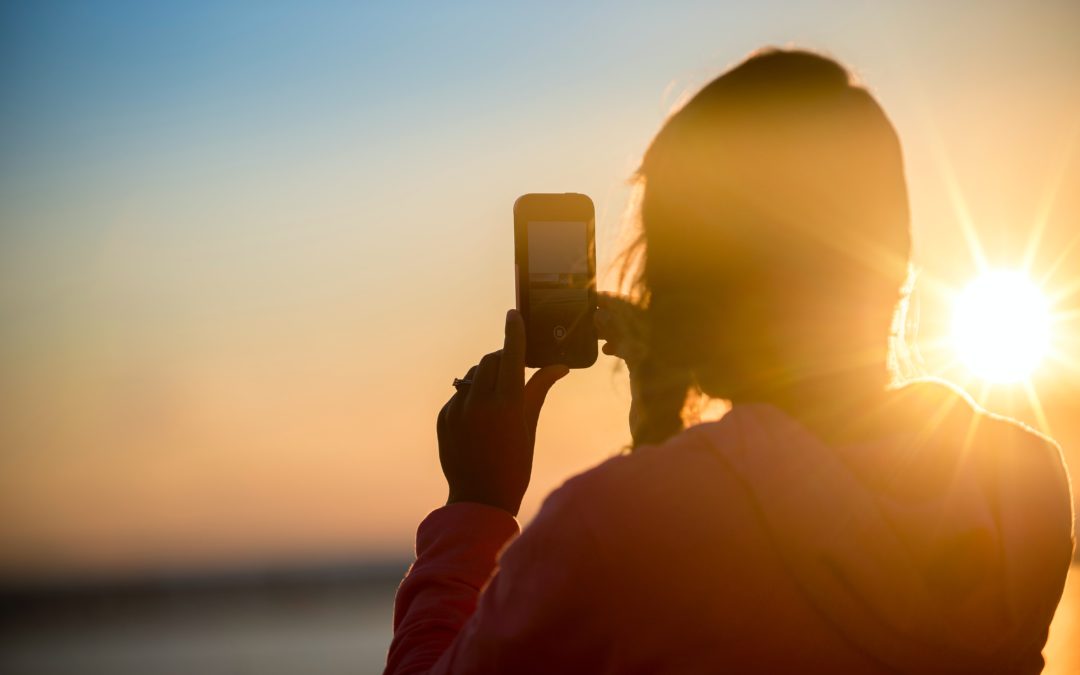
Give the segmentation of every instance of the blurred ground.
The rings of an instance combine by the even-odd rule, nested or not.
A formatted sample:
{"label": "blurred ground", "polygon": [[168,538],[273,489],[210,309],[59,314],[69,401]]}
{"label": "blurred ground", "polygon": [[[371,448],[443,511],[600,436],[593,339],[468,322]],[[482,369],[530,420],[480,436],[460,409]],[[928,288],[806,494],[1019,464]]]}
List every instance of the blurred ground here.
{"label": "blurred ground", "polygon": [[233,575],[223,578],[158,581],[106,587],[84,587],[45,591],[8,593],[0,598],[0,673],[7,675],[239,675],[250,673],[264,675],[364,675],[381,673],[390,639],[393,596],[405,564],[269,575]]}
{"label": "blurred ground", "polygon": [[[5,596],[0,644],[0,672],[9,675],[237,675],[256,672],[261,675],[364,675],[381,673],[390,636],[393,595],[401,569],[388,564],[373,570],[321,573],[310,578],[294,577],[260,580],[240,579],[101,591],[84,589],[53,595]],[[1047,675],[1074,675],[1080,672],[1080,568],[1074,566],[1045,651]]]}

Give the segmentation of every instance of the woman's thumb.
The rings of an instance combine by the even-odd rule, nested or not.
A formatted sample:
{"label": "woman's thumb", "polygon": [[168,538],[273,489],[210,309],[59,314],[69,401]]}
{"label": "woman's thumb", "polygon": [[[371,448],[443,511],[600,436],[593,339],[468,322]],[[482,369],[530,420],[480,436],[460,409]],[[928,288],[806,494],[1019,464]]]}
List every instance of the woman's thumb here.
{"label": "woman's thumb", "polygon": [[564,365],[552,365],[541,368],[531,376],[524,388],[524,411],[529,431],[534,434],[540,412],[548,392],[555,382],[569,374],[569,368]]}

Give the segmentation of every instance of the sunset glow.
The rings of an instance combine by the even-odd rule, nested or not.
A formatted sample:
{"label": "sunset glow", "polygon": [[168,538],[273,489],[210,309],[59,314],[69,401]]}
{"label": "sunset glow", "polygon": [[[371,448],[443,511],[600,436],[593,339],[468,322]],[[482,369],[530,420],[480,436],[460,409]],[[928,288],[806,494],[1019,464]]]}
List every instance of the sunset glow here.
{"label": "sunset glow", "polygon": [[[438,459],[434,417],[453,391],[451,381],[501,344],[505,311],[514,305],[512,202],[528,192],[582,192],[596,203],[596,251],[601,290],[616,289],[623,242],[633,240],[631,175],[673,106],[762,45],[792,45],[821,51],[853,67],[888,114],[903,146],[917,277],[911,333],[921,372],[957,383],[988,409],[1017,416],[1071,448],[1080,446],[1074,411],[1080,388],[1080,109],[1079,3],[1064,0],[1036,3],[593,3],[579,8],[511,3],[301,3],[216,3],[194,0],[180,3],[4,3],[4,104],[0,109],[0,514],[0,573],[12,577],[112,575],[329,559],[383,560],[411,558],[416,524],[447,497]],[[520,517],[527,524],[551,489],[627,447],[627,372],[605,354],[594,368],[576,371],[553,388],[540,419],[532,481]],[[967,285],[994,268],[1023,270],[1031,285],[966,293]]]}
{"label": "sunset glow", "polygon": [[1009,270],[995,270],[982,275],[965,288],[955,300],[952,338],[958,357],[973,374],[987,381],[1001,383],[1015,382],[1028,378],[1046,355],[1049,347],[1050,329],[1049,303],[1038,287],[1021,272]]}

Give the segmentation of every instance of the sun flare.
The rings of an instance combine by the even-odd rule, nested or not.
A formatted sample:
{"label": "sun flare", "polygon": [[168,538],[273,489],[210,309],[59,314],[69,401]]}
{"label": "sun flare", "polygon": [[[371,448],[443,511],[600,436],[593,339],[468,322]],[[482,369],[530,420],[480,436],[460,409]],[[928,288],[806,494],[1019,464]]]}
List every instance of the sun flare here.
{"label": "sun flare", "polygon": [[1047,354],[1050,344],[1050,305],[1041,290],[1021,272],[1013,270],[995,270],[982,274],[956,297],[953,314],[952,339],[958,358],[975,376],[992,383],[1012,383],[1027,379]]}

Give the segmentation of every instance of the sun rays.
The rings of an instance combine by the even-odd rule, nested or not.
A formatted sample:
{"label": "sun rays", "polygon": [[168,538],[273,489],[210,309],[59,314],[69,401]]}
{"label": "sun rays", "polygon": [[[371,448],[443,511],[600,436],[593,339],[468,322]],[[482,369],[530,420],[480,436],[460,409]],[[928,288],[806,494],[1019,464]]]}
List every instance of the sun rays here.
{"label": "sun rays", "polygon": [[982,273],[956,296],[952,309],[952,345],[960,361],[979,378],[998,384],[1016,383],[1028,380],[1048,353],[1050,337],[1050,305],[1044,294],[1022,271],[998,269]]}
{"label": "sun rays", "polygon": [[1072,350],[1069,323],[1080,320],[1080,309],[1076,309],[1075,297],[1080,294],[1080,273],[1066,276],[1065,262],[1080,244],[1080,231],[1050,256],[1044,235],[1080,134],[1080,123],[1061,146],[1061,152],[1030,221],[1019,225],[1030,226],[1027,241],[1008,266],[998,266],[990,262],[967,202],[940,138],[933,144],[935,161],[976,273],[963,284],[953,284],[920,273],[918,284],[921,293],[934,297],[950,314],[949,321],[938,321],[949,329],[916,343],[925,361],[934,363],[930,373],[952,379],[982,403],[994,392],[1010,400],[1021,396],[1041,432],[1050,433],[1048,419],[1038,392],[1038,384],[1048,382],[1063,372],[1080,373],[1080,362]]}

